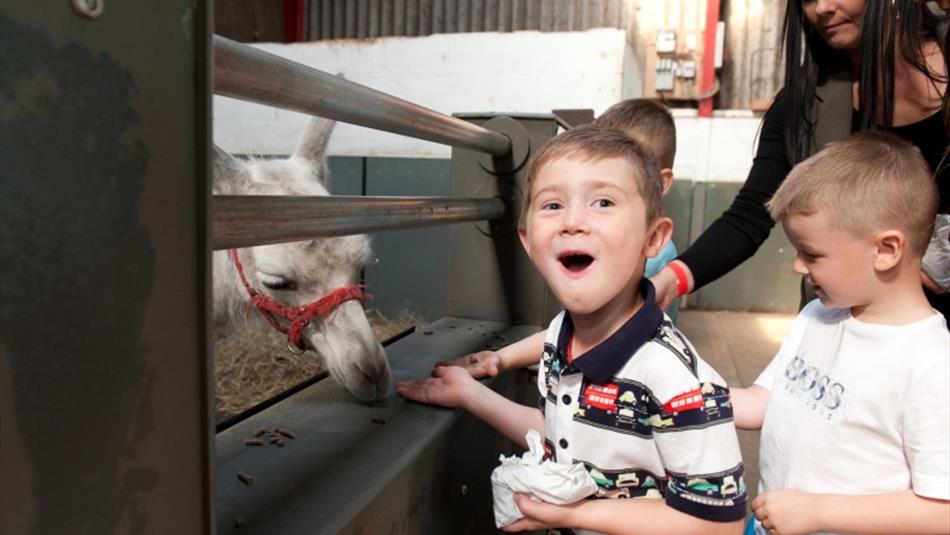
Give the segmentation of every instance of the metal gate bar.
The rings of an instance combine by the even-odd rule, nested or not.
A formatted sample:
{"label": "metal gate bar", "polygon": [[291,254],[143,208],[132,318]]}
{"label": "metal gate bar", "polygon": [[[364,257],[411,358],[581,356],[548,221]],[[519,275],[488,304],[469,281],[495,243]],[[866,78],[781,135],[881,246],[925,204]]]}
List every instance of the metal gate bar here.
{"label": "metal gate bar", "polygon": [[214,86],[217,94],[381,130],[486,153],[500,157],[511,153],[511,141],[504,135],[472,124],[281,57],[216,35],[213,40],[214,52]]}
{"label": "metal gate bar", "polygon": [[328,197],[260,196],[219,196],[214,196],[213,211],[213,246],[216,250],[312,239],[319,236],[336,236],[388,230],[394,230],[459,222],[497,219],[505,214],[505,203],[499,198],[393,197],[332,196]]}

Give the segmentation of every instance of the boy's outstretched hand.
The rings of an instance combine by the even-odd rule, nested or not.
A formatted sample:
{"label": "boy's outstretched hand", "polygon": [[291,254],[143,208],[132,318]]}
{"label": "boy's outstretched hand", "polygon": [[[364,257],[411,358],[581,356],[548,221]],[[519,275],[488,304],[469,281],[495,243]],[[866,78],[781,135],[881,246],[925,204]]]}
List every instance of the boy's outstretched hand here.
{"label": "boy's outstretched hand", "polygon": [[574,513],[577,508],[584,500],[569,505],[557,505],[532,499],[527,494],[515,493],[515,500],[516,504],[525,517],[503,528],[504,532],[513,532],[551,528],[565,528],[575,526]]}
{"label": "boy's outstretched hand", "polygon": [[487,350],[469,354],[446,361],[437,361],[432,373],[435,378],[436,370],[440,367],[453,366],[465,369],[473,378],[478,379],[486,377],[494,377],[500,372],[501,356],[495,351]]}
{"label": "boy's outstretched hand", "polygon": [[816,509],[816,495],[801,491],[784,489],[765,493],[755,498],[751,504],[751,508],[756,517],[769,532],[774,535],[792,535],[812,533],[820,528],[813,522]]}
{"label": "boy's outstretched hand", "polygon": [[465,407],[473,394],[482,385],[475,380],[466,369],[455,366],[437,366],[432,373],[432,377],[402,382],[396,384],[396,391],[401,395],[409,400],[452,408]]}

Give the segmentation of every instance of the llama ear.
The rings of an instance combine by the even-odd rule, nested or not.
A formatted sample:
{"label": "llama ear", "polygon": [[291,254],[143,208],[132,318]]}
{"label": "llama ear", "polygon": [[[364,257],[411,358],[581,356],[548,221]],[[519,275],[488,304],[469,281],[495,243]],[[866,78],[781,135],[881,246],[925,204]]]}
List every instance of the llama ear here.
{"label": "llama ear", "polygon": [[212,168],[213,182],[212,187],[215,192],[227,192],[229,184],[233,184],[238,182],[238,178],[246,172],[245,167],[234,157],[216,145],[212,144]]}
{"label": "llama ear", "polygon": [[[334,121],[319,117],[312,117],[309,122],[305,131],[293,154],[293,158],[300,159],[310,162],[318,169],[324,169],[326,166],[326,152],[328,143],[332,132],[336,123]],[[317,177],[321,182],[325,180],[327,173],[320,172]]]}

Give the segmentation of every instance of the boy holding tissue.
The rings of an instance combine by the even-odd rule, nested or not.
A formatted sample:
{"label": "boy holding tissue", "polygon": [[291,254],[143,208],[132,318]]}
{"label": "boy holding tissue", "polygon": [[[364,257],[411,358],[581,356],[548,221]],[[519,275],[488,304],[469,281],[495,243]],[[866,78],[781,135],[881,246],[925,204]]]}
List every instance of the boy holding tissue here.
{"label": "boy holding tissue", "polygon": [[726,382],[698,356],[692,346],[655,304],[653,286],[643,275],[645,259],[656,255],[670,238],[673,223],[661,214],[661,179],[657,167],[638,143],[618,131],[588,125],[561,134],[540,147],[529,168],[519,236],[530,258],[565,309],[548,326],[538,377],[541,410],[512,402],[475,380],[461,367],[438,367],[431,378],[399,383],[396,391],[411,400],[468,410],[520,445],[527,446],[526,433],[534,429],[544,437],[544,451],[556,464],[583,464],[599,487],[591,498],[663,498],[659,499],[584,499],[562,507],[516,494],[515,501],[524,517],[505,527],[506,532],[550,527],[611,533],[741,534],[747,494]]}

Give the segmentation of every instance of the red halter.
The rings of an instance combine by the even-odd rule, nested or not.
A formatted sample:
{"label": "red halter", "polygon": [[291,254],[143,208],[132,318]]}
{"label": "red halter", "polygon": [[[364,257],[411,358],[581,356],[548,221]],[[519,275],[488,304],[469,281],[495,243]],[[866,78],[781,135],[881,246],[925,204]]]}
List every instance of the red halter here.
{"label": "red halter", "polygon": [[[245,311],[245,319],[252,304],[257,309],[268,323],[280,332],[288,334],[288,346],[291,351],[297,353],[303,352],[304,348],[301,338],[302,332],[306,325],[315,317],[321,317],[326,315],[344,302],[351,300],[360,300],[370,295],[364,294],[362,285],[353,285],[345,286],[335,289],[320,299],[311,303],[297,307],[288,307],[251,287],[245,275],[243,266],[238,258],[237,249],[230,249],[230,255],[240,277],[241,281],[250,297],[250,301]],[[289,330],[277,321],[277,317],[284,318],[290,322]]]}

